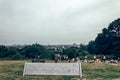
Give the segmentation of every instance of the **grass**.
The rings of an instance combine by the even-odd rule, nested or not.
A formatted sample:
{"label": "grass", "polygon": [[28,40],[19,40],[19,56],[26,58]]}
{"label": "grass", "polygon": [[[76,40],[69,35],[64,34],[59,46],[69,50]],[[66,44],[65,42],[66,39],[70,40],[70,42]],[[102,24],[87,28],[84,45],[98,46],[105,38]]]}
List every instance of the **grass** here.
{"label": "grass", "polygon": [[[76,77],[78,80],[79,76],[27,76],[23,77],[22,74],[23,76],[23,69],[25,60],[24,62],[24,60],[18,61],[1,60],[0,63],[0,80],[76,80]],[[102,63],[90,63],[92,64],[86,63],[82,63],[82,64],[83,80],[120,80],[120,63],[115,65],[113,64],[114,65]],[[49,62],[53,62],[51,61],[46,61]]]}
{"label": "grass", "polygon": [[97,79],[97,78],[101,80],[117,80],[115,79],[120,80],[120,64],[113,65],[109,64],[102,63],[100,64],[95,63],[91,64],[84,64],[82,65],[83,71],[84,78],[85,76],[86,78],[91,80],[95,78]]}

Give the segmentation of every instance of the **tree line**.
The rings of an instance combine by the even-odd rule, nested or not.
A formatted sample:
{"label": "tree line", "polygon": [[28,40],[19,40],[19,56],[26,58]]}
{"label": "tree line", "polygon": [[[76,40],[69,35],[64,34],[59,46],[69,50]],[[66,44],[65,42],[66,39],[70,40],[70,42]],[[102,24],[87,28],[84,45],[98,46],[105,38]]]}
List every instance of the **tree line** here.
{"label": "tree line", "polygon": [[63,58],[63,55],[65,55],[69,57],[70,58],[78,57],[78,56],[82,55],[86,55],[88,54],[86,45],[82,45],[81,43],[80,47],[81,46],[80,48],[76,47],[71,47],[64,49],[62,49],[62,53],[60,50],[50,49],[48,49],[45,47],[39,44],[31,44],[33,45],[28,45],[21,48],[10,46],[8,46],[0,45],[0,59],[16,59],[14,60],[19,59],[33,59],[37,58],[44,59],[54,59],[54,56],[56,53],[61,55]]}
{"label": "tree line", "polygon": [[27,45],[21,48],[10,46],[8,46],[0,45],[0,58],[3,59],[30,59],[37,58],[39,55],[40,58],[51,59],[52,59],[52,55],[56,52],[53,52],[49,50],[48,50],[43,46],[39,44],[33,44],[31,45]]}
{"label": "tree line", "polygon": [[54,59],[54,54],[59,53],[61,55],[65,55],[69,57],[67,58],[79,57],[83,58],[84,56],[89,55],[110,55],[118,57],[120,57],[120,18],[117,18],[119,19],[112,21],[114,22],[111,22],[107,28],[102,29],[102,32],[98,34],[96,38],[95,39],[95,40],[90,41],[87,45],[81,44],[80,43],[80,47],[75,47],[73,46],[68,48],[62,49],[62,51],[52,49],[54,50],[47,49],[46,47],[45,47],[39,44],[37,44],[27,45],[21,48],[10,46],[0,45],[0,59],[33,59],[38,57],[42,59]]}

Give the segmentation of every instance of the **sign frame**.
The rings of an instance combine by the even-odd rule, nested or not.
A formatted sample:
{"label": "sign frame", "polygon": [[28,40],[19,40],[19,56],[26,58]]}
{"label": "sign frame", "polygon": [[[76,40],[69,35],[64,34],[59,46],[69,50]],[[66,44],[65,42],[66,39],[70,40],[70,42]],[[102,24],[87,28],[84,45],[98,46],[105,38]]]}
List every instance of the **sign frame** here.
{"label": "sign frame", "polygon": [[[25,76],[25,75],[79,75],[81,79],[82,78],[82,68],[81,68],[81,63],[28,63],[28,62],[25,62],[25,64],[24,64],[23,76]],[[50,69],[48,69],[48,68],[51,68],[52,67],[52,65],[54,66],[54,65],[58,67],[60,66],[60,67],[62,66],[62,67],[66,68],[64,70],[66,69],[66,71],[69,70],[71,73],[68,74],[59,74],[59,72],[57,72],[57,74],[54,74],[54,73],[53,74],[47,74],[44,72],[44,70],[42,70],[43,71],[43,74],[41,74],[41,71],[40,74],[37,71],[39,71],[42,68],[46,69],[47,72],[47,69],[48,69],[48,73]],[[31,73],[32,71],[29,71],[29,70],[33,69],[33,70],[36,70],[37,74],[35,74],[35,72]],[[73,70],[77,71],[77,73],[76,73]],[[37,65],[39,68],[36,67]],[[47,66],[47,68],[44,67]],[[68,68],[68,65],[70,68]],[[37,69],[34,69],[36,67]],[[55,68],[52,69],[55,70]],[[33,67],[34,67],[34,68]],[[71,71],[70,70],[71,70]],[[29,73],[30,72],[30,73]]]}

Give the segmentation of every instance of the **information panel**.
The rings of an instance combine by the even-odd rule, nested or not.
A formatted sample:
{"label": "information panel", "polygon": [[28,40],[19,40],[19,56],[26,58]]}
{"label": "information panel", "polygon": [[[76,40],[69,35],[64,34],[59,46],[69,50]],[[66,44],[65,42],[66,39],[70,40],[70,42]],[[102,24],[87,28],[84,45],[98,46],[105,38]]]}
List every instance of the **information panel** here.
{"label": "information panel", "polygon": [[82,76],[81,65],[80,63],[29,63],[25,62],[25,63],[24,69],[23,76],[26,75],[78,75]]}

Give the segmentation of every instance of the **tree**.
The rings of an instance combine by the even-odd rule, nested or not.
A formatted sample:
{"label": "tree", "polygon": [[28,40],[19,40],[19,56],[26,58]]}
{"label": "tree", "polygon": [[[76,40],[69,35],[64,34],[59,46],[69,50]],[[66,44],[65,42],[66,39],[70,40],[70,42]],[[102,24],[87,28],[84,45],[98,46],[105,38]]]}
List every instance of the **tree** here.
{"label": "tree", "polygon": [[4,56],[4,57],[12,59],[11,58],[18,53],[18,48],[14,47],[8,47],[8,49],[5,55]]}
{"label": "tree", "polygon": [[39,55],[39,58],[48,58],[48,54],[46,53],[48,53],[46,48],[45,48],[41,45],[37,44],[34,44],[26,46],[22,49],[22,55],[23,55],[27,58],[38,58]]}
{"label": "tree", "polygon": [[108,27],[109,28],[104,28],[102,31],[102,33],[99,33],[96,38],[95,41],[97,49],[98,47],[98,52],[102,54],[111,55],[109,54],[120,56],[120,44],[119,46],[120,42],[120,18],[116,19],[118,20],[115,20],[111,23],[110,24]]}
{"label": "tree", "polygon": [[2,45],[0,45],[0,58],[4,58],[8,50],[6,46]]}
{"label": "tree", "polygon": [[88,55],[88,52],[87,47],[89,46],[81,44],[80,43],[80,47],[78,53],[79,51],[79,56],[84,56]]}
{"label": "tree", "polygon": [[14,60],[20,60],[25,59],[24,56],[20,55],[22,54],[16,53],[17,54],[13,55],[11,59]]}
{"label": "tree", "polygon": [[97,46],[95,42],[96,41],[90,41],[88,45],[87,49],[90,54],[98,54],[99,53],[98,50]]}
{"label": "tree", "polygon": [[64,54],[68,56],[68,58],[74,58],[78,56],[79,55],[78,52],[78,48],[74,47],[70,47],[70,48],[64,50]]}

